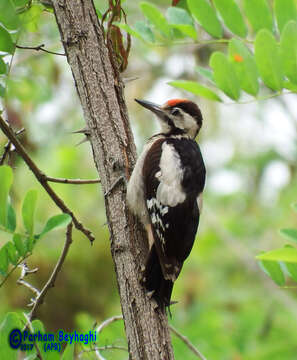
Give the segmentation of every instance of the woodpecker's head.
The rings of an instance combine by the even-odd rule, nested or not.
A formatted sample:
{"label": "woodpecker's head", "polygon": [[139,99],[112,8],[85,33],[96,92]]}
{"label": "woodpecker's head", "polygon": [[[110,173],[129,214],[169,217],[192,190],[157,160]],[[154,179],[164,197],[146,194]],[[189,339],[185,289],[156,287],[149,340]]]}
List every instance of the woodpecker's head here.
{"label": "woodpecker's head", "polygon": [[135,99],[135,101],[144,107],[150,110],[155,114],[160,121],[161,127],[163,133],[168,134],[176,135],[181,134],[188,135],[190,138],[195,139],[202,125],[202,116],[201,112],[199,108],[194,102],[184,99],[173,99],[168,101],[163,105],[161,106],[151,102],[142,100]]}

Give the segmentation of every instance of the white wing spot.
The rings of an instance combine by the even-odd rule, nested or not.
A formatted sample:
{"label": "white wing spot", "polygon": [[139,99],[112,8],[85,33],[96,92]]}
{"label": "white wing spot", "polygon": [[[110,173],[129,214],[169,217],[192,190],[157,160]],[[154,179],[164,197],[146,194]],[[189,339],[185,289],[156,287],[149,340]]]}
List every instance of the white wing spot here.
{"label": "white wing spot", "polygon": [[150,199],[152,200],[147,200],[147,205],[148,209],[151,209],[153,206],[154,205],[153,202],[154,199]]}
{"label": "white wing spot", "polygon": [[153,213],[151,217],[151,220],[153,224],[156,224],[157,220],[157,218],[155,214]]}
{"label": "white wing spot", "polygon": [[168,213],[168,210],[169,212],[168,206],[164,206],[161,210],[160,212],[162,216]]}

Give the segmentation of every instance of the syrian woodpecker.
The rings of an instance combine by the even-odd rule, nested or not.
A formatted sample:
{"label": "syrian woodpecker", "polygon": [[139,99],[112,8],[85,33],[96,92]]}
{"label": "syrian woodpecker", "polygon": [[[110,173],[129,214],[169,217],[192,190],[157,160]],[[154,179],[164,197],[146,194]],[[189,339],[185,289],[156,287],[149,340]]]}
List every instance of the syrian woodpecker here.
{"label": "syrian woodpecker", "polygon": [[194,140],[202,127],[202,118],[201,111],[195,103],[184,99],[177,99],[169,100],[162,106],[146,101],[135,99],[139,104],[153,112],[157,117],[161,125],[161,133],[151,137],[145,146],[142,153],[138,159],[128,184],[127,193],[128,204],[133,213],[138,217],[146,228],[149,244],[149,252],[143,276],[143,284],[156,300],[160,307],[164,308],[169,306],[174,282],[179,275],[185,260],[190,254],[195,239],[202,207],[202,193],[204,188],[206,172],[199,146]]}

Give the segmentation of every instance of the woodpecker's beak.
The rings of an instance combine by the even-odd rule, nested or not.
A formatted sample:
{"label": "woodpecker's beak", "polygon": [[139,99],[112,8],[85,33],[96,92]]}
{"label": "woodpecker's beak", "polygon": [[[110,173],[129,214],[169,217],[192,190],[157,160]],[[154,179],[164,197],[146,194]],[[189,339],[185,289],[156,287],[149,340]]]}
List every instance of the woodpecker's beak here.
{"label": "woodpecker's beak", "polygon": [[160,105],[147,101],[143,100],[135,99],[135,101],[144,107],[148,109],[157,115],[161,120],[165,120],[166,114]]}

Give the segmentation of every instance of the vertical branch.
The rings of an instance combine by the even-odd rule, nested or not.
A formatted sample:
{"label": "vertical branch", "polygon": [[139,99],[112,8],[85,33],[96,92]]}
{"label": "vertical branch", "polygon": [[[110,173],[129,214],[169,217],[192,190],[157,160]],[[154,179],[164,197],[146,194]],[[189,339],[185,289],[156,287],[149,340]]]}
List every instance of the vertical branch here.
{"label": "vertical branch", "polygon": [[[124,173],[128,178],[135,163],[136,155],[136,150],[128,118],[123,92],[123,85],[117,68],[112,49],[107,47],[104,37],[104,29],[99,24],[92,0],[53,0],[54,11],[68,62],[71,68],[83,110],[87,128],[89,129],[94,161],[98,171],[103,191],[105,195],[105,205],[110,234],[112,255],[115,266],[120,297],[130,355],[130,359],[142,359],[168,360],[173,359],[173,354],[168,325],[167,317],[160,309],[156,308],[155,302],[149,299],[139,281],[140,268],[145,259],[147,248],[144,232],[140,225],[128,210],[125,199],[125,187],[123,182],[117,183],[118,178]],[[112,187],[116,182],[117,186]]]}

